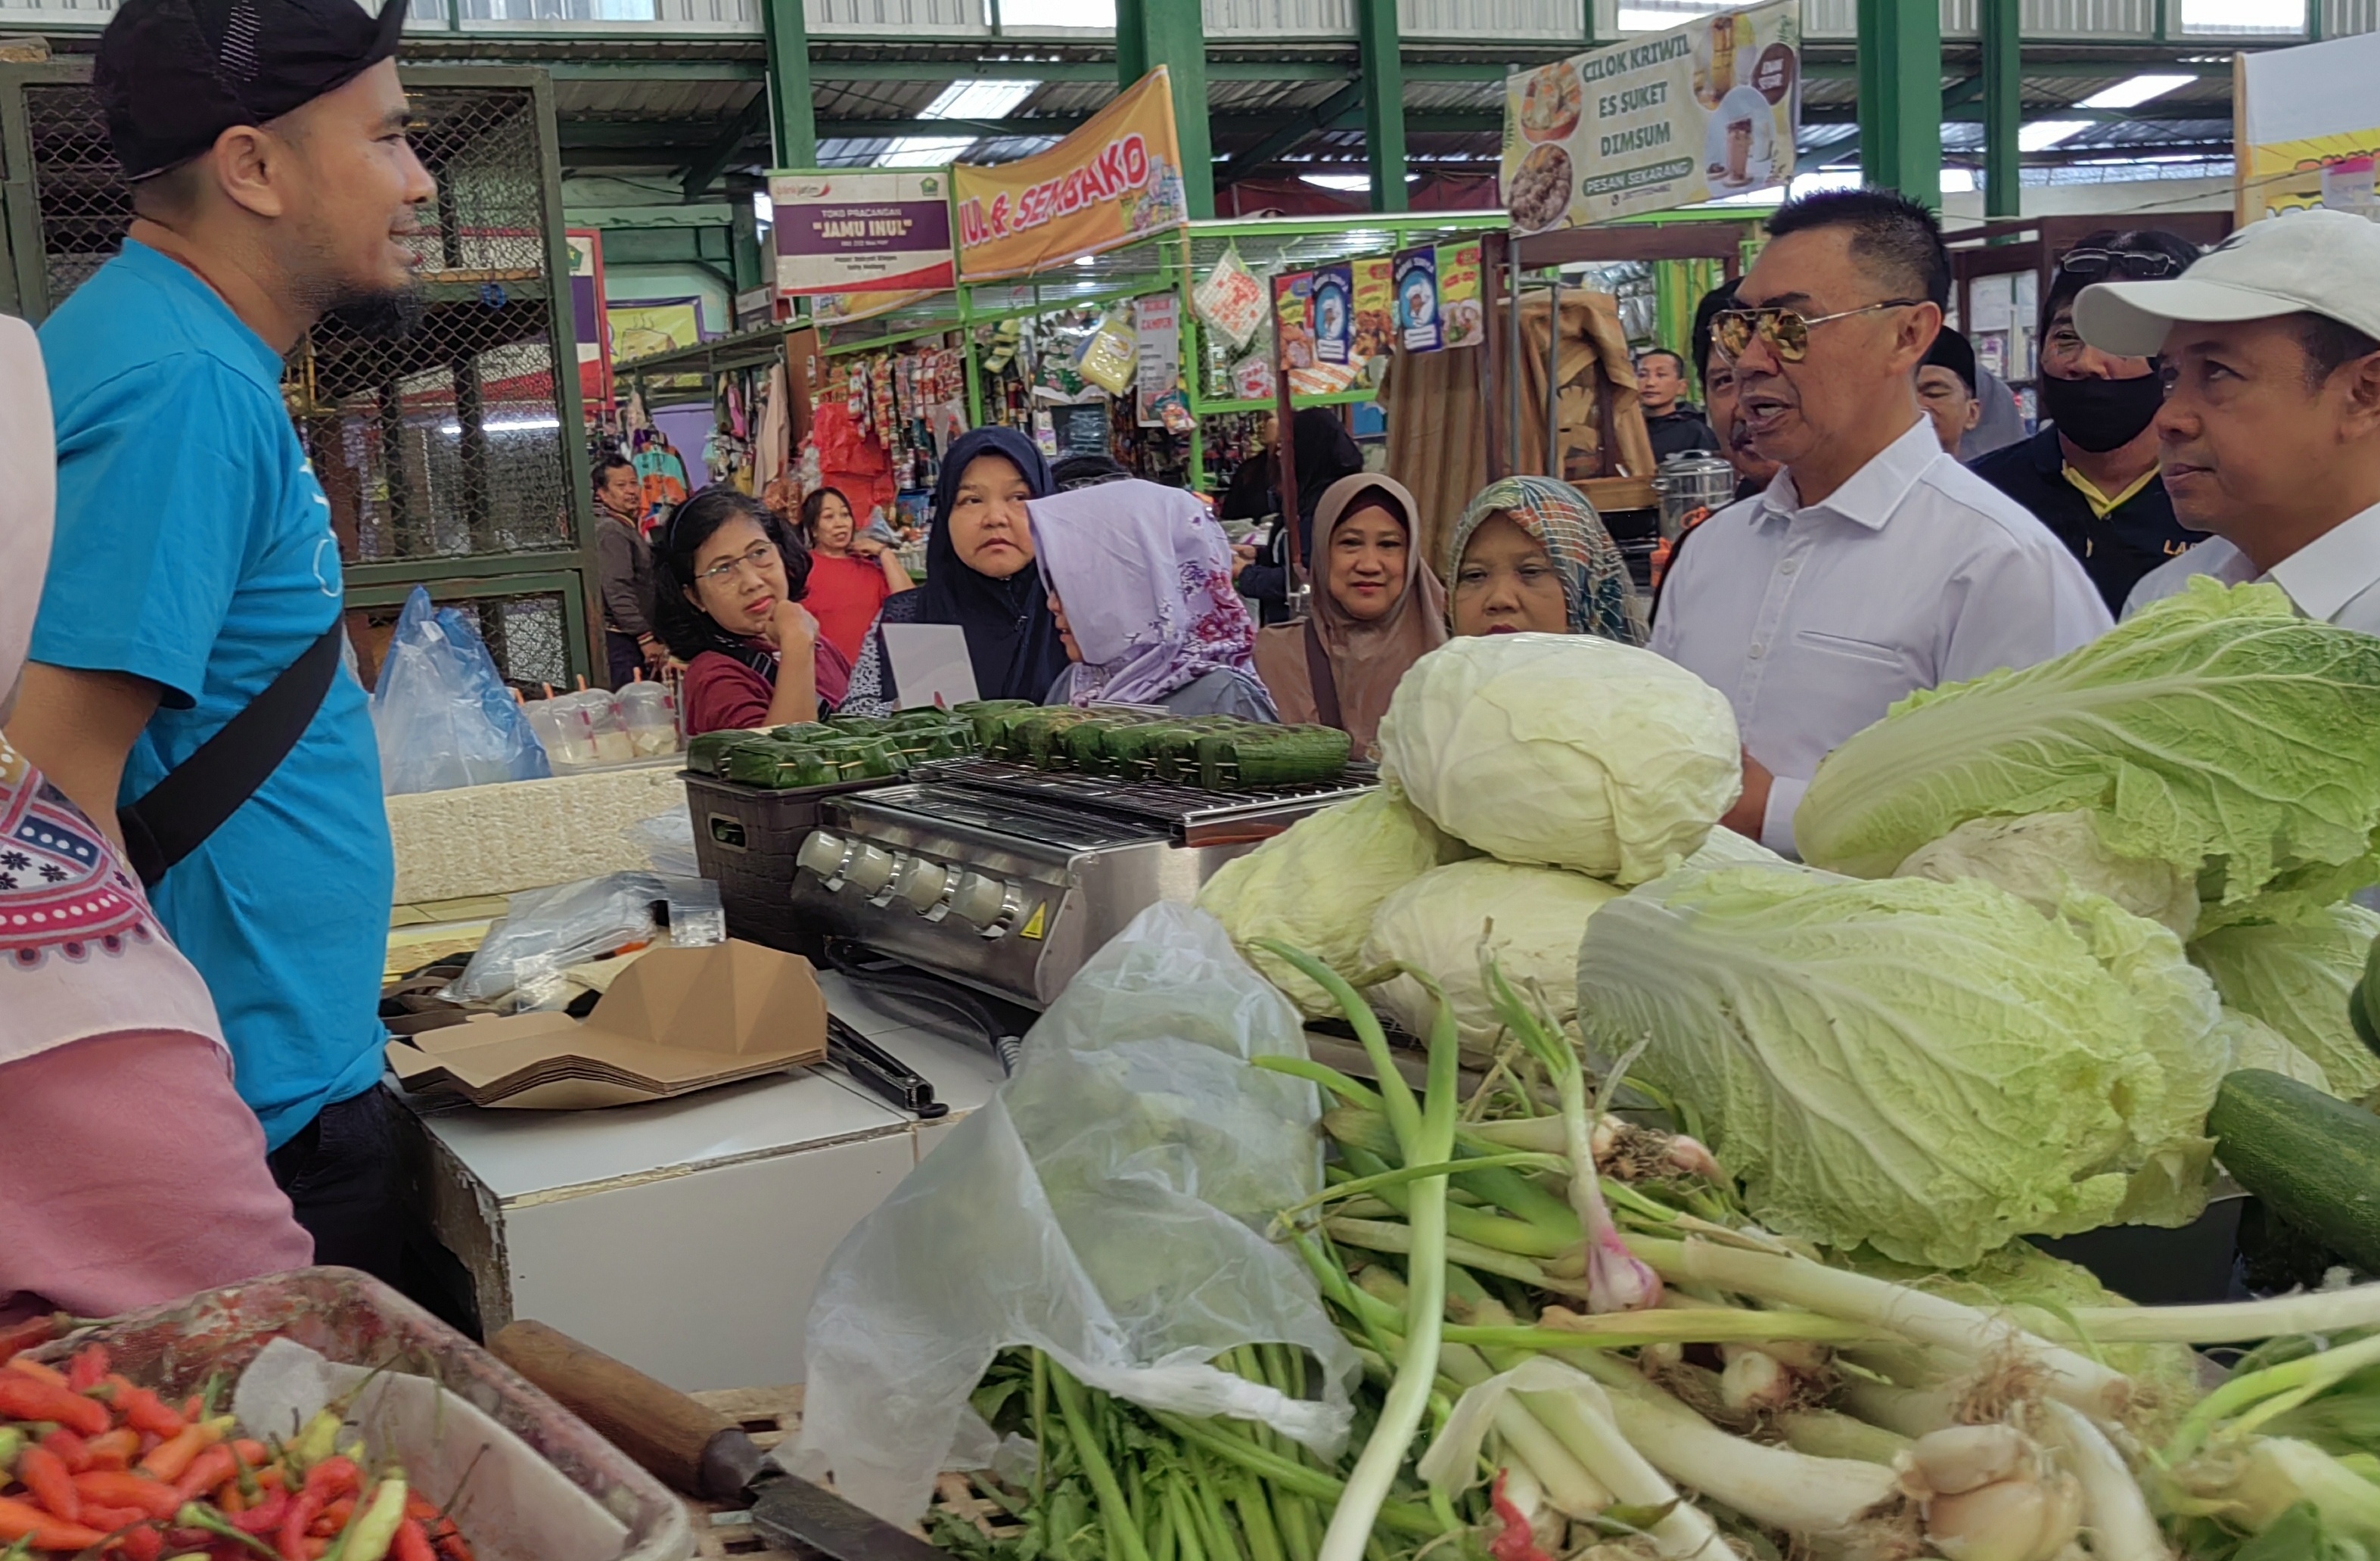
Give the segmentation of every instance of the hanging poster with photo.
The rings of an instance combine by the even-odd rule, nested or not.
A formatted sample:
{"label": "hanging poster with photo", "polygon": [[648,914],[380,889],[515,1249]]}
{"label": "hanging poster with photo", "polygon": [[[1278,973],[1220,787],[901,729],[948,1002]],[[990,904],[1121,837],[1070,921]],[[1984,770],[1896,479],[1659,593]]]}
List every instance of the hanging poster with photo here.
{"label": "hanging poster with photo", "polygon": [[1396,338],[1393,268],[1390,258],[1384,256],[1356,261],[1352,263],[1354,330],[1351,359],[1363,363],[1388,355]]}
{"label": "hanging poster with photo", "polygon": [[1353,336],[1353,279],[1351,268],[1343,264],[1315,272],[1311,307],[1316,362],[1325,364],[1343,364],[1349,361]]}
{"label": "hanging poster with photo", "polygon": [[1439,303],[1443,345],[1450,348],[1475,347],[1484,342],[1486,335],[1482,292],[1483,246],[1478,240],[1439,246],[1436,262],[1439,287]]}
{"label": "hanging poster with photo", "polygon": [[1508,76],[1500,189],[1515,228],[1523,233],[1597,224],[1783,184],[1794,172],[1802,79],[1799,0],[1772,0]]}
{"label": "hanging poster with photo", "polygon": [[1425,246],[1398,252],[1393,261],[1397,318],[1404,347],[1410,352],[1433,352],[1443,346],[1437,271],[1437,250]]}
{"label": "hanging poster with photo", "polygon": [[1317,361],[1311,309],[1315,280],[1313,273],[1292,273],[1274,279],[1274,299],[1280,362],[1292,372],[1313,367]]}

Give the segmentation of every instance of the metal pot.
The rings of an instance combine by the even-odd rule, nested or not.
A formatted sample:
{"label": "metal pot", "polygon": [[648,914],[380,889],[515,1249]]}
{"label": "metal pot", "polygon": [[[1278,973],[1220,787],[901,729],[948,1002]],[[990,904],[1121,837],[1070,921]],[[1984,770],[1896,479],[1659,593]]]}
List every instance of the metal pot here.
{"label": "metal pot", "polygon": [[1660,496],[1659,534],[1664,541],[1673,542],[1698,520],[1734,501],[1737,478],[1733,466],[1723,457],[1691,452],[1672,456],[1661,462],[1651,483]]}

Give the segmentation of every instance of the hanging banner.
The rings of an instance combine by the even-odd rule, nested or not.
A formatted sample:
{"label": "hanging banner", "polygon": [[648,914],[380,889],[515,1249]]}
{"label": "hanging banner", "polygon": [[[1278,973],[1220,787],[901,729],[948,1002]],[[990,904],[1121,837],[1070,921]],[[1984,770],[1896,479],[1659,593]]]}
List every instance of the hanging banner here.
{"label": "hanging banner", "polygon": [[1317,361],[1339,365],[1349,361],[1353,335],[1353,279],[1351,268],[1341,264],[1315,273],[1311,309]]}
{"label": "hanging banner", "polygon": [[1486,339],[1481,282],[1483,246],[1478,240],[1439,246],[1435,256],[1443,347],[1453,348],[1479,346]]}
{"label": "hanging banner", "polygon": [[1292,372],[1313,367],[1317,361],[1312,320],[1312,299],[1316,275],[1309,271],[1278,275],[1274,280],[1274,293],[1278,357],[1281,367]]}
{"label": "hanging banner", "polygon": [[1169,293],[1141,298],[1134,305],[1138,353],[1135,386],[1136,423],[1144,427],[1166,427],[1165,398],[1176,391],[1181,375],[1181,343],[1178,296]]}
{"label": "hanging banner", "polygon": [[958,274],[968,281],[1022,275],[1114,248],[1154,231],[1181,226],[1188,220],[1168,72],[1160,66],[1050,151],[998,165],[956,165],[952,170],[958,242]]}
{"label": "hanging banner", "polygon": [[1508,76],[1500,189],[1516,230],[1527,232],[1596,224],[1783,183],[1793,174],[1802,79],[1799,0],[1770,2]]}
{"label": "hanging banner", "polygon": [[1425,246],[1398,252],[1393,258],[1398,324],[1406,351],[1420,353],[1439,350],[1442,344],[1435,248]]}
{"label": "hanging banner", "polygon": [[600,230],[570,227],[565,231],[568,254],[575,344],[583,411],[589,420],[612,406],[613,393],[610,329],[603,294],[604,277]]}
{"label": "hanging banner", "polygon": [[1386,256],[1358,260],[1352,264],[1354,324],[1354,335],[1351,357],[1360,363],[1389,354],[1396,336],[1392,261]]}
{"label": "hanging banner", "polygon": [[2380,33],[2363,33],[2318,43],[2234,56],[2238,155],[2235,161],[2235,221],[2242,225],[2290,210],[2321,206],[2352,211],[2368,217],[2380,217],[2374,201],[2370,160],[2380,153],[2380,101],[2372,88],[2380,66]]}
{"label": "hanging banner", "polygon": [[778,292],[789,296],[943,289],[953,285],[948,169],[792,170],[770,175]]}
{"label": "hanging banner", "polygon": [[626,300],[606,306],[607,328],[621,365],[629,365],[638,359],[698,345],[704,339],[700,299],[694,298]]}

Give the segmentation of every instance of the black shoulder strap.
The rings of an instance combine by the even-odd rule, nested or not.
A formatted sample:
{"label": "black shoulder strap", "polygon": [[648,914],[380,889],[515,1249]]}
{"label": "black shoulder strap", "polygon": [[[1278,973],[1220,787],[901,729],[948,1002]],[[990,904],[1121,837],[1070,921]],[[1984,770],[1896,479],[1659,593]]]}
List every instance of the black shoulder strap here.
{"label": "black shoulder strap", "polygon": [[1314,619],[1309,616],[1305,621],[1302,638],[1318,713],[1321,724],[1334,728],[1342,726],[1342,715],[1335,680],[1328,656],[1320,641]]}
{"label": "black shoulder strap", "polygon": [[151,886],[200,846],[258,790],[291,751],[311,722],[330,687],[342,657],[343,621],[335,617],[330,627],[263,690],[186,760],[135,802],[117,811],[128,860],[145,886]]}

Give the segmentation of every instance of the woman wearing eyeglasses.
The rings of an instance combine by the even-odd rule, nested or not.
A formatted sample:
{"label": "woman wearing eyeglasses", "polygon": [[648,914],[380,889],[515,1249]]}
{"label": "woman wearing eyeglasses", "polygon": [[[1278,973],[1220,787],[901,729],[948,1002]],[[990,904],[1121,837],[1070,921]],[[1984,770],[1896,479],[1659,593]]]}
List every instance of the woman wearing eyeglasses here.
{"label": "woman wearing eyeglasses", "polygon": [[851,663],[820,633],[817,621],[801,604],[810,568],[809,555],[775,515],[751,497],[725,485],[712,485],[693,494],[655,534],[656,552],[664,578],[655,626],[674,654],[687,665],[681,701],[688,734],[780,726],[816,719],[843,700]]}
{"label": "woman wearing eyeglasses", "polygon": [[1975,459],[1971,470],[2030,510],[2081,562],[2112,612],[2118,612],[2141,577],[2204,539],[2180,523],[2159,476],[2159,447],[2153,423],[2163,399],[2162,383],[2151,360],[2115,357],[2085,345],[2073,323],[2074,302],[2084,287],[2102,281],[2153,280],[2180,275],[2198,256],[2197,246],[2169,231],[2105,231],[2087,236],[2064,256],[2042,301],[2039,360],[2042,426],[2033,437]]}

